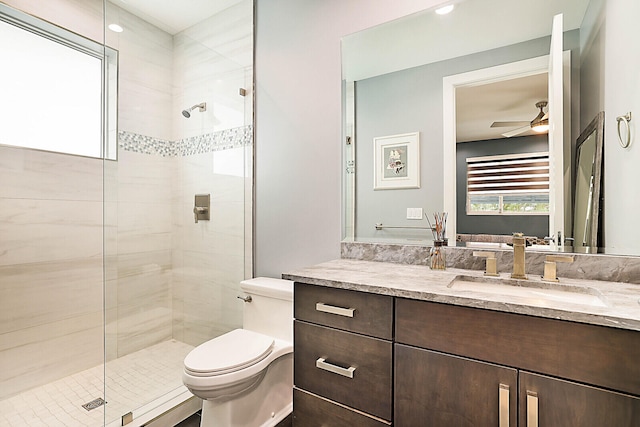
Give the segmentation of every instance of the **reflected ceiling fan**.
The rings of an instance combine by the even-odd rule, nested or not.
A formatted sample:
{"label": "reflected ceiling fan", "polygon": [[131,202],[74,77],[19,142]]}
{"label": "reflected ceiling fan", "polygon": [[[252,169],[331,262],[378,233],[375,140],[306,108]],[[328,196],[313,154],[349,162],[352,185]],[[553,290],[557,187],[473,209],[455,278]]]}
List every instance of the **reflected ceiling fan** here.
{"label": "reflected ceiling fan", "polygon": [[497,121],[492,123],[491,128],[502,127],[517,127],[514,129],[504,133],[502,135],[507,138],[519,135],[528,131],[531,130],[538,133],[543,133],[548,131],[549,126],[548,113],[544,113],[544,107],[548,105],[547,101],[539,101],[535,105],[540,110],[537,116],[531,121],[505,121],[499,122]]}

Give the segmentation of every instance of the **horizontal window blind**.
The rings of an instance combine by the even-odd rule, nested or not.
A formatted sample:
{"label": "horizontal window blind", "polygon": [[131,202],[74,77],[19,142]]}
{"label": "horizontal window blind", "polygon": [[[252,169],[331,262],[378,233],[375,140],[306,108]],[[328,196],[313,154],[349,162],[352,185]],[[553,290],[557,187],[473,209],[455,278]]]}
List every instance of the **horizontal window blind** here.
{"label": "horizontal window blind", "polygon": [[534,193],[539,194],[549,194],[549,152],[499,156],[467,158],[467,191],[469,197],[476,195],[497,195]]}

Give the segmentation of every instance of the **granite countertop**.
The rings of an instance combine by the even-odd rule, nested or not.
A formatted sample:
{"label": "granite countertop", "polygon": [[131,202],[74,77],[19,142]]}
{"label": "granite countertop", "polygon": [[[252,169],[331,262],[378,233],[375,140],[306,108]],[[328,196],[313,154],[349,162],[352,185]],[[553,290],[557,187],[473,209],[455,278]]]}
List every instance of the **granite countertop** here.
{"label": "granite countertop", "polygon": [[[550,318],[632,330],[640,331],[640,285],[625,283],[563,278],[556,285],[542,282],[540,276],[530,275],[527,281],[510,281],[508,273],[501,273],[500,278],[485,278],[482,271],[457,269],[448,269],[444,271],[435,271],[425,266],[354,260],[350,259],[340,259],[284,273],[282,278],[315,285],[360,291],[406,298]],[[576,294],[576,299],[523,297],[518,295],[506,295],[516,286],[506,286],[504,282],[540,291],[544,295],[546,290],[558,291],[569,290]],[[596,306],[576,302],[583,296],[594,296],[600,305]],[[465,288],[458,289],[450,284],[459,276],[466,276]],[[506,287],[505,293],[495,293],[495,284]],[[478,284],[478,291],[473,288],[474,284]],[[568,296],[562,291],[561,295]]]}

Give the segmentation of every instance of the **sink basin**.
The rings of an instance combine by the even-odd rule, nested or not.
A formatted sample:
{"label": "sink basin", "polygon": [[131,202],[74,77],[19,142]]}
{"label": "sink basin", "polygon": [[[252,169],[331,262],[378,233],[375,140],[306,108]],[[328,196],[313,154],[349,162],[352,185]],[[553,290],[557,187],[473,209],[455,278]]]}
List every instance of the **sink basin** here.
{"label": "sink basin", "polygon": [[457,291],[506,296],[515,303],[520,303],[542,307],[553,307],[566,304],[596,307],[606,307],[607,305],[599,292],[593,288],[548,283],[530,280],[502,279],[495,279],[482,277],[459,275],[452,280],[448,287]]}

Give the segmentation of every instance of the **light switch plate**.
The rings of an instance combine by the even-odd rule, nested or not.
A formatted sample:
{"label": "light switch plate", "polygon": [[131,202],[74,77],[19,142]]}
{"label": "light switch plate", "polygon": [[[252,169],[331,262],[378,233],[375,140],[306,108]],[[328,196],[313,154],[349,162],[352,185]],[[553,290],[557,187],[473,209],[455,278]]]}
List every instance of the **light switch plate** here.
{"label": "light switch plate", "polygon": [[407,219],[422,219],[423,215],[423,209],[421,208],[407,208],[406,220]]}

